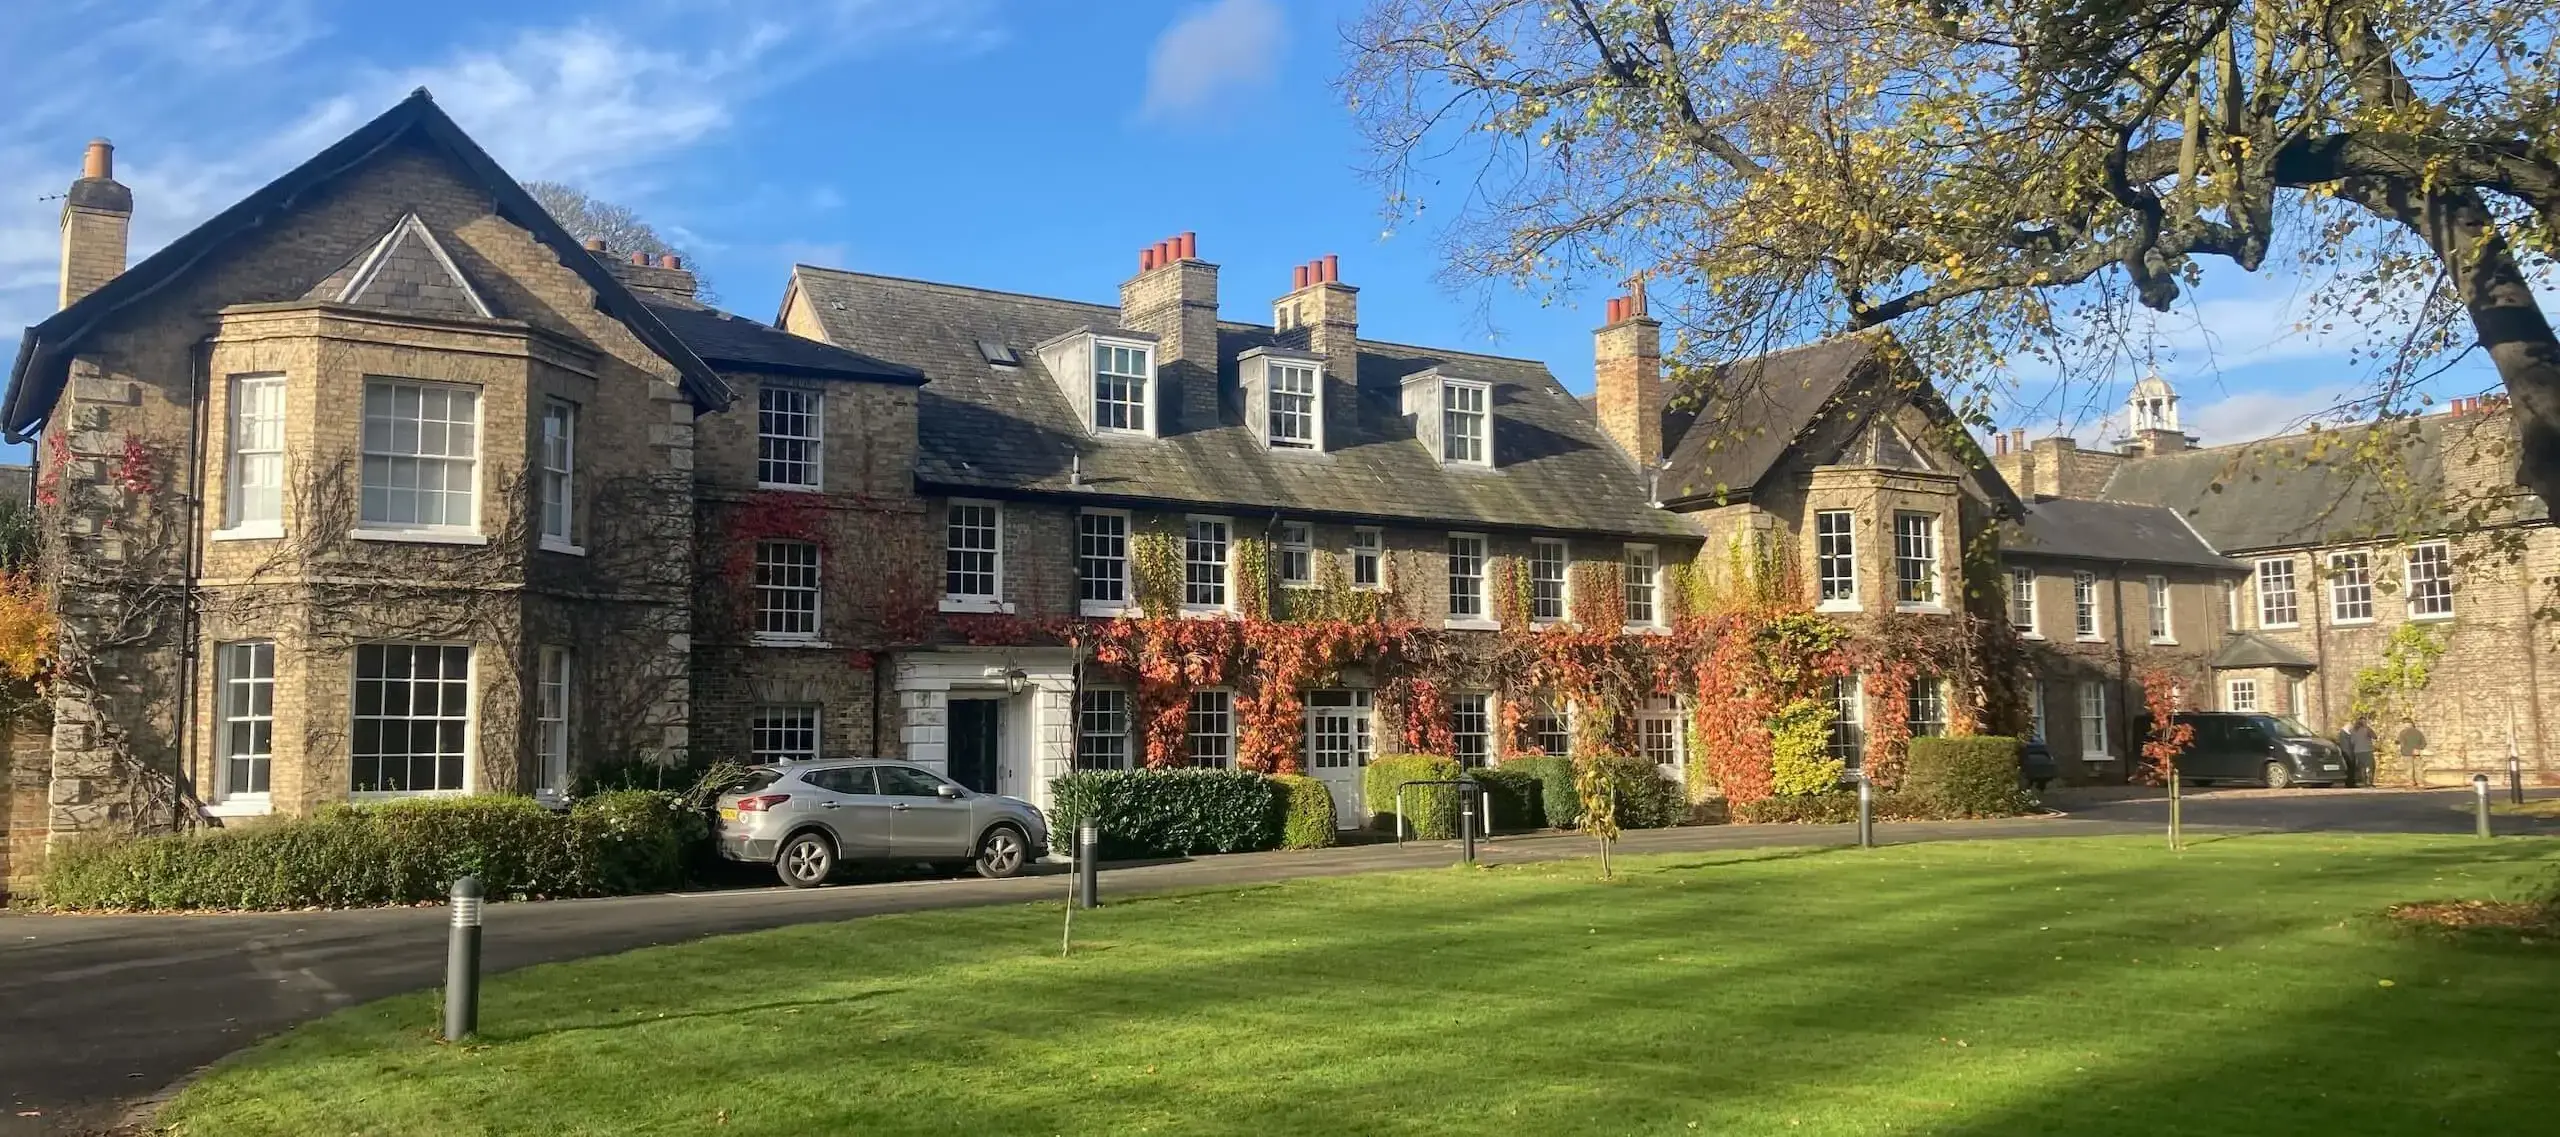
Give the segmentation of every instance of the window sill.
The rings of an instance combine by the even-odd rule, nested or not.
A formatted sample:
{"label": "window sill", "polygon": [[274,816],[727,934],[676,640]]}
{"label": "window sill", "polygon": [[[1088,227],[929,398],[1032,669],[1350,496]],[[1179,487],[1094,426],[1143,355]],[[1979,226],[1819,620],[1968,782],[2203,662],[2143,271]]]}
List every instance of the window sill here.
{"label": "window sill", "polygon": [[2263,623],[2259,624],[2259,630],[2298,630],[2301,626],[2298,621],[2286,623]]}
{"label": "window sill", "polygon": [[470,796],[470,791],[455,789],[413,791],[360,791],[350,792],[346,800],[351,803],[359,804],[417,799],[458,798]]}
{"label": "window sill", "polygon": [[209,541],[282,539],[285,535],[282,522],[248,524],[214,531],[207,536]]}
{"label": "window sill", "polygon": [[228,796],[219,801],[203,805],[200,811],[203,816],[219,818],[263,816],[273,813],[272,798],[267,794],[243,794]]}
{"label": "window sill", "polygon": [[1830,600],[1820,602],[1817,606],[1816,612],[1835,613],[1854,613],[1863,611],[1863,605],[1855,600]]}
{"label": "window sill", "polygon": [[2148,644],[2154,646],[2177,646],[2179,642],[2176,639],[2167,637],[2155,637],[2148,640]]}
{"label": "window sill", "polygon": [[764,635],[757,635],[750,638],[750,646],[770,648],[790,648],[825,649],[833,647],[830,642],[814,637],[795,637]]}
{"label": "window sill", "polygon": [[1498,621],[1478,618],[1449,618],[1444,621],[1444,627],[1449,630],[1486,631],[1501,631],[1501,625]]}
{"label": "window sill", "polygon": [[1178,618],[1189,620],[1211,620],[1228,618],[1234,614],[1227,606],[1197,606],[1185,604],[1179,609]]}
{"label": "window sill", "polygon": [[2356,618],[2333,618],[2330,624],[2334,627],[2350,627],[2369,626],[2376,622],[2375,617],[2360,617]]}
{"label": "window sill", "polygon": [[1948,614],[1949,610],[1942,604],[1934,602],[1898,602],[1895,606],[1895,612],[1900,613],[1940,615]]}
{"label": "window sill", "polygon": [[1138,605],[1091,602],[1080,602],[1079,615],[1088,618],[1133,618],[1142,615],[1142,610]]}
{"label": "window sill", "polygon": [[2018,632],[2020,638],[2033,641],[2042,641],[2047,638],[2041,633],[2036,631],[2019,629]]}
{"label": "window sill", "polygon": [[946,595],[940,602],[939,611],[946,613],[1011,614],[1015,611],[1014,605],[986,597],[958,597]]}
{"label": "window sill", "polygon": [[486,535],[475,532],[432,530],[393,530],[358,528],[349,533],[351,540],[453,545],[462,546],[485,546],[490,542]]}
{"label": "window sill", "polygon": [[2081,643],[2097,643],[2101,644],[2106,642],[2103,636],[2097,635],[2083,634],[2074,636],[2074,642]]}
{"label": "window sill", "polygon": [[2420,615],[2413,614],[2407,618],[2412,622],[2423,623],[2438,623],[2450,621],[2455,618],[2455,613],[2444,613],[2440,614]]}
{"label": "window sill", "polygon": [[541,550],[575,556],[586,556],[586,551],[582,546],[557,537],[542,537],[538,543]]}
{"label": "window sill", "polygon": [[1285,590],[1296,591],[1311,591],[1317,589],[1318,585],[1313,581],[1294,581],[1282,580],[1279,586]]}
{"label": "window sill", "polygon": [[1628,624],[1622,626],[1622,633],[1630,635],[1669,635],[1671,630],[1667,627],[1656,624]]}
{"label": "window sill", "polygon": [[822,492],[823,487],[819,485],[788,483],[774,483],[759,481],[756,487],[761,491],[815,493]]}

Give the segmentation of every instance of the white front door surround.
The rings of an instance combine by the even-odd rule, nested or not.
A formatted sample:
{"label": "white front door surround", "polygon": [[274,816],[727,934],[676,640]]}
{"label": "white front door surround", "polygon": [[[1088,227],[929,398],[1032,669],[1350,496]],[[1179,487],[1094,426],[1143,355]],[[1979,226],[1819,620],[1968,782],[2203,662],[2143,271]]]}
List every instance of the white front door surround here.
{"label": "white front door surround", "polygon": [[1364,690],[1321,690],[1308,692],[1305,700],[1306,748],[1303,760],[1309,774],[1325,784],[1334,802],[1337,829],[1353,829],[1365,824],[1369,811],[1362,799],[1362,778],[1372,752],[1372,724],[1371,692]]}
{"label": "white front door surround", "polygon": [[[1073,770],[1072,657],[1066,648],[1023,649],[951,649],[903,653],[897,656],[895,682],[899,708],[898,737],[903,758],[937,772],[948,772],[949,703],[952,698],[1000,698],[998,791],[1049,809],[1049,781]],[[1021,672],[1018,689],[1009,672]]]}

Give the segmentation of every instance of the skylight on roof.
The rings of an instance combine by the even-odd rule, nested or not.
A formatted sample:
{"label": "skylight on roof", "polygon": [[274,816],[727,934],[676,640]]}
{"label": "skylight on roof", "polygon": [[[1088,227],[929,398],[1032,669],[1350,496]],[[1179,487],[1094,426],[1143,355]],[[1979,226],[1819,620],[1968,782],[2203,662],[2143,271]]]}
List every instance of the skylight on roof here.
{"label": "skylight on roof", "polygon": [[1019,362],[1017,355],[1011,347],[998,340],[981,339],[977,341],[977,348],[987,363],[998,366],[1018,366]]}

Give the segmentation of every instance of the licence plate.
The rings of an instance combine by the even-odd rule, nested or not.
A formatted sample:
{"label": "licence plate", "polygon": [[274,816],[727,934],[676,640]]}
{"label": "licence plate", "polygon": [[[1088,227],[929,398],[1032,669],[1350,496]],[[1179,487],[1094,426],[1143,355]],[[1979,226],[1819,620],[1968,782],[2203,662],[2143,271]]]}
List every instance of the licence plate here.
{"label": "licence plate", "polygon": [[2329,771],[2335,771],[2341,768],[2339,764],[2333,763],[2323,765],[2322,769]]}
{"label": "licence plate", "polygon": [[733,807],[721,807],[719,811],[721,818],[725,821],[736,821],[739,817],[739,812],[737,808]]}

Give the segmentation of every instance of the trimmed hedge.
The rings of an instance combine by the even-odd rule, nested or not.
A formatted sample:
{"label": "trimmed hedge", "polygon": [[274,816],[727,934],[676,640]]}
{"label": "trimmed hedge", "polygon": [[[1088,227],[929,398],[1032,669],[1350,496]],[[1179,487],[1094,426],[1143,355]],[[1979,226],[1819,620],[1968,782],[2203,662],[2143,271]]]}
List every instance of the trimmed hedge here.
{"label": "trimmed hedge", "polygon": [[1499,769],[1525,775],[1536,782],[1539,804],[1539,820],[1543,827],[1571,828],[1578,824],[1581,806],[1569,759],[1552,756],[1532,756],[1505,760]]}
{"label": "trimmed hedge", "polygon": [[1948,817],[2010,816],[2026,811],[2030,806],[2022,790],[2022,742],[2017,738],[1996,736],[1922,737],[1910,739],[1905,785],[1906,792],[1921,799],[1935,814]]}
{"label": "trimmed hedge", "polygon": [[[1688,818],[1689,808],[1679,784],[1661,773],[1651,761],[1635,756],[1604,756],[1597,758],[1616,787],[1618,819],[1621,829],[1663,828],[1678,825]],[[1558,828],[1578,827],[1582,806],[1571,759],[1551,756],[1535,756],[1506,761],[1500,769],[1528,775],[1537,781],[1543,824]]]}
{"label": "trimmed hedge", "polygon": [[1490,802],[1490,830],[1495,831],[1536,829],[1545,827],[1543,796],[1538,778],[1530,772],[1509,767],[1470,769],[1464,776],[1478,781]]}
{"label": "trimmed hedge", "polygon": [[1071,855],[1076,828],[1089,816],[1098,822],[1101,857],[1117,859],[1265,850],[1279,847],[1284,827],[1270,780],[1251,771],[1204,769],[1082,771],[1052,780],[1051,835],[1054,850]]}
{"label": "trimmed hedge", "polygon": [[1280,816],[1280,847],[1286,849],[1304,849],[1328,847],[1337,843],[1336,815],[1330,791],[1320,780],[1302,775],[1277,775],[1269,779],[1274,811]]}
{"label": "trimmed hedge", "polygon": [[443,900],[454,878],[478,875],[494,900],[613,895],[668,889],[684,884],[694,860],[707,852],[708,820],[667,793],[624,790],[588,799],[566,813],[554,812],[529,798],[491,795],[405,801],[372,806],[331,806],[305,818],[280,818],[235,828],[139,839],[93,839],[69,843],[49,856],[38,887],[48,906],[69,910],[281,909],[409,904]]}
{"label": "trimmed hedge", "polygon": [[[1463,769],[1454,759],[1432,755],[1400,754],[1374,758],[1363,772],[1364,805],[1377,828],[1393,828],[1397,805],[1397,787],[1407,782],[1455,780]],[[1404,803],[1409,812],[1404,820],[1413,835],[1422,839],[1447,839],[1457,836],[1458,787],[1444,786],[1416,786],[1404,791]]]}

